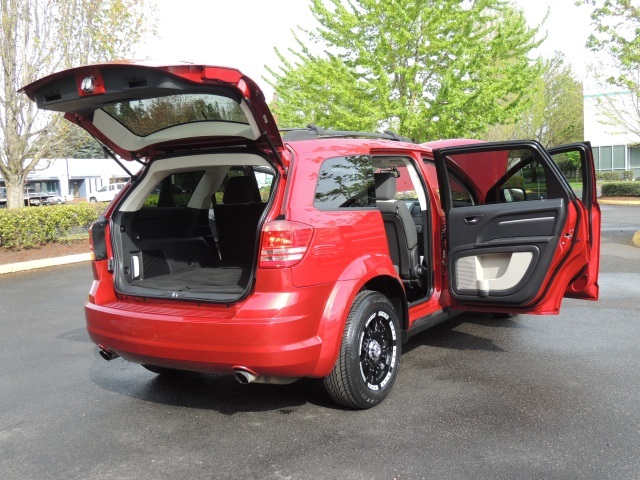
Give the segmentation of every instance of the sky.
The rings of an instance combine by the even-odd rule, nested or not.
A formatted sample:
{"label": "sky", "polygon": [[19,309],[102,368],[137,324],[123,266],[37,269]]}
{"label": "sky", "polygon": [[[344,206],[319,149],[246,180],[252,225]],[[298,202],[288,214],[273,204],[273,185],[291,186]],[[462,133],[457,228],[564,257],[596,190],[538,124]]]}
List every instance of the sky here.
{"label": "sky", "polygon": [[[157,37],[147,39],[139,48],[136,58],[148,58],[166,62],[186,61],[237,68],[258,83],[265,93],[267,99],[271,98],[273,90],[262,77],[270,77],[264,66],[277,67],[280,63],[274,51],[275,46],[285,53],[288,47],[296,48],[296,44],[292,33],[297,27],[310,28],[314,27],[314,20],[308,9],[309,2],[304,0],[179,0],[156,0],[158,21]],[[591,29],[588,8],[574,6],[574,0],[513,0],[523,10],[530,26],[540,23],[549,8],[549,16],[542,30],[548,35],[538,53],[546,57],[552,56],[554,51],[561,51],[573,66],[577,76],[583,80],[586,76],[586,64],[592,61],[591,54],[583,47]]]}

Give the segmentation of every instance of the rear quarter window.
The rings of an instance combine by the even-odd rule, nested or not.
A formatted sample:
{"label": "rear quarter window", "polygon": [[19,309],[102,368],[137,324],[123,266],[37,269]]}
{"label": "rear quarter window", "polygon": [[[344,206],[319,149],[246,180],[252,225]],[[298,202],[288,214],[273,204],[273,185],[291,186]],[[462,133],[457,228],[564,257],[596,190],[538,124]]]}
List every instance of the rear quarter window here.
{"label": "rear quarter window", "polygon": [[325,160],[320,169],[314,197],[314,206],[321,210],[332,210],[344,208],[375,208],[376,204],[374,179],[373,175],[374,171],[369,155],[358,155],[353,156],[337,157]]}

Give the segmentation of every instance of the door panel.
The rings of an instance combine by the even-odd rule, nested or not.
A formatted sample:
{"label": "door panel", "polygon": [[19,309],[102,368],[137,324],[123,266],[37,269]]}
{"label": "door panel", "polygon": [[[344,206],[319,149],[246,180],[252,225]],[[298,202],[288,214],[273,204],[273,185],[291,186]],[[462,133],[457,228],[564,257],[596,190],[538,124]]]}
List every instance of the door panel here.
{"label": "door panel", "polygon": [[491,204],[457,208],[449,210],[448,228],[451,236],[455,237],[456,245],[466,245],[495,240],[499,239],[509,241],[510,238],[557,235],[562,227],[564,204],[563,199],[554,199],[541,202],[525,202],[510,204]]}
{"label": "door panel", "polygon": [[450,209],[448,217],[450,245],[449,256],[452,294],[460,300],[489,304],[496,301],[512,304],[527,303],[533,300],[539,290],[536,286],[549,268],[565,219],[564,199],[554,199],[546,201],[483,205]]}
{"label": "door panel", "polygon": [[[545,149],[537,141],[488,143],[445,148],[434,151],[440,189],[447,220],[446,254],[449,277],[448,281],[453,307],[462,309],[485,311],[503,311],[537,313],[558,313],[561,300],[570,283],[587,267],[586,234],[587,214]],[[463,171],[472,183],[468,188],[478,194],[478,204],[461,206],[455,200],[450,179],[451,172]]]}

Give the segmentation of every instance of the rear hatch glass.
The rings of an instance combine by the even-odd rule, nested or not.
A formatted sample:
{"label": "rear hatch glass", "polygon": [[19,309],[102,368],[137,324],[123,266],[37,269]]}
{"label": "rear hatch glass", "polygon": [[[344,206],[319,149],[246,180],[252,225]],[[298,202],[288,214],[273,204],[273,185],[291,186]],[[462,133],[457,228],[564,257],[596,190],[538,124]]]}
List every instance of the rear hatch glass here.
{"label": "rear hatch glass", "polygon": [[148,99],[125,101],[105,106],[101,109],[137,136],[144,137],[164,129],[181,125],[199,122],[220,121],[237,123],[249,126],[249,121],[237,102],[229,98],[210,94],[182,94]]}

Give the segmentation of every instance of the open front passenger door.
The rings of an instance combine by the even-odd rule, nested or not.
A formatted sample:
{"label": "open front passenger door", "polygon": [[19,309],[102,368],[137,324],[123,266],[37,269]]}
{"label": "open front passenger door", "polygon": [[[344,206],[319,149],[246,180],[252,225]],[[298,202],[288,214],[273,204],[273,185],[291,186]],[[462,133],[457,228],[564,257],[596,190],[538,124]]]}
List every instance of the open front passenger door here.
{"label": "open front passenger door", "polygon": [[[588,206],[577,197],[548,153],[539,143],[532,141],[482,143],[434,150],[442,202],[447,221],[446,252],[449,290],[454,308],[482,311],[497,311],[546,314],[558,314],[564,294],[597,300],[597,283],[599,231],[599,213],[594,193],[590,194]],[[463,171],[470,182],[469,190],[475,194],[462,199],[456,197],[456,189],[452,184],[452,171]],[[585,162],[583,172],[587,187],[595,186],[589,145],[581,143]]]}

